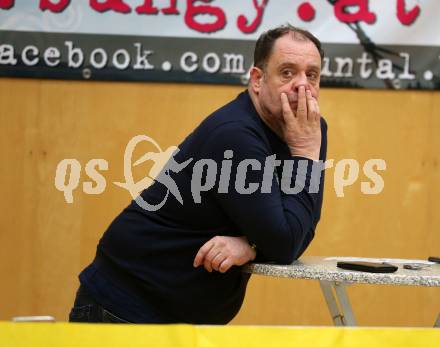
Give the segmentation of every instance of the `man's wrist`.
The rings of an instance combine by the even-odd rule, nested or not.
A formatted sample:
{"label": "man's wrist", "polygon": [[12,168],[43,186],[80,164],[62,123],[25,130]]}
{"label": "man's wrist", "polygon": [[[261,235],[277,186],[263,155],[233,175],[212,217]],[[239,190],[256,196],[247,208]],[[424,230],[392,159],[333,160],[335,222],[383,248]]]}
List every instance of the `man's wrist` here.
{"label": "man's wrist", "polygon": [[320,160],[319,159],[319,150],[317,151],[310,151],[312,152],[305,151],[301,151],[290,149],[290,152],[292,156],[297,157],[301,157],[316,161]]}

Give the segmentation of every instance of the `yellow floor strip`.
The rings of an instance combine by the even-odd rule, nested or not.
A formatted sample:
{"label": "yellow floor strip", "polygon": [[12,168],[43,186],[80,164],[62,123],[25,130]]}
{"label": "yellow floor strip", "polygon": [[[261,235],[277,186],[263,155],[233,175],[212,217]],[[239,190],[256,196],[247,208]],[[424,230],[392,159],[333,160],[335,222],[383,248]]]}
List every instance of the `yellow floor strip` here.
{"label": "yellow floor strip", "polygon": [[440,329],[400,328],[347,328],[325,327],[274,327],[240,326],[218,326],[164,325],[123,325],[55,323],[20,323],[0,322],[0,347],[7,347],[100,347],[142,347],[148,346],[161,347],[214,347],[218,346],[233,347],[251,346],[256,347],[287,346],[310,347],[407,347],[418,346],[422,347],[440,346]]}

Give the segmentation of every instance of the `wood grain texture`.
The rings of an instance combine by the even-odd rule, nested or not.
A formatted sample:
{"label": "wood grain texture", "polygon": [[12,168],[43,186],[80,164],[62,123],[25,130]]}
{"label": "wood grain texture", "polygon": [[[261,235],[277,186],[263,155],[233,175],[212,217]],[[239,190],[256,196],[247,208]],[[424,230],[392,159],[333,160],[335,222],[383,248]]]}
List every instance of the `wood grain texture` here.
{"label": "wood grain texture", "polygon": [[[66,320],[78,284],[77,277],[80,270],[92,260],[98,240],[109,223],[130,201],[129,193],[111,183],[123,180],[123,156],[126,144],[134,135],[145,134],[155,139],[162,148],[178,144],[213,110],[232,99],[242,87],[178,84],[116,83],[10,79],[0,79],[0,121],[2,134],[0,141],[1,218],[0,223],[1,261],[0,320],[19,315],[52,314],[59,320]],[[434,92],[325,89],[321,91],[321,109],[329,125],[329,157],[337,162],[344,158],[354,158],[361,164],[359,179],[351,186],[344,189],[345,197],[337,197],[334,188],[334,168],[327,171],[324,209],[315,240],[307,251],[307,255],[426,258],[440,253],[439,213],[440,175],[440,93]],[[317,283],[311,281],[278,279],[253,276],[243,307],[233,324],[289,324],[330,325],[331,321]],[[421,288],[355,285],[348,289],[359,323],[365,325],[392,325],[431,326],[440,309],[439,288]],[[65,158],[76,158],[82,165],[80,184],[73,194],[74,204],[67,204],[62,193],[54,187],[56,165]],[[109,170],[103,173],[108,183],[105,192],[99,195],[88,195],[82,192],[82,184],[89,179],[84,173],[85,164],[92,158],[103,158],[109,162]],[[362,171],[363,163],[372,157],[386,160],[387,170],[380,173],[385,183],[383,192],[378,195],[361,194],[361,181],[369,181]],[[139,169],[134,176],[141,177],[146,173]]]}

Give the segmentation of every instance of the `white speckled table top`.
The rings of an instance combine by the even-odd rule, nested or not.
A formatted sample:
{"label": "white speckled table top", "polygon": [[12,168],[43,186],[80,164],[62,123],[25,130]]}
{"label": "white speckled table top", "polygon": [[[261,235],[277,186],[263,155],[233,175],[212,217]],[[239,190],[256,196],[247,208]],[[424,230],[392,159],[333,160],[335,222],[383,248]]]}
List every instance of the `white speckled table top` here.
{"label": "white speckled table top", "polygon": [[321,257],[303,257],[289,265],[280,265],[260,263],[252,263],[245,266],[244,271],[255,274],[277,277],[282,277],[304,279],[310,279],[346,283],[382,284],[395,285],[436,286],[440,286],[440,264],[433,264],[421,270],[410,270],[404,269],[402,263],[397,260],[393,263],[392,259],[388,262],[399,267],[395,273],[372,273],[340,269],[336,267],[337,260],[333,258]]}

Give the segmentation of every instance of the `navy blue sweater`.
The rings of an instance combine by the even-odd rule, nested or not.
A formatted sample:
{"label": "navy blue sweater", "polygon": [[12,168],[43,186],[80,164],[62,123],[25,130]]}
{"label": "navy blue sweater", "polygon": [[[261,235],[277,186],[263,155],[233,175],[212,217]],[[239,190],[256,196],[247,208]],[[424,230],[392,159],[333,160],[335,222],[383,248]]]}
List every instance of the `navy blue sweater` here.
{"label": "navy blue sweater", "polygon": [[[246,236],[257,248],[257,260],[287,264],[299,257],[314,237],[314,230],[320,217],[323,187],[323,175],[317,194],[308,191],[312,161],[308,160],[309,166],[305,189],[297,194],[285,194],[279,187],[283,165],[270,173],[271,191],[263,193],[260,188],[249,194],[240,194],[235,187],[235,177],[238,163],[245,159],[254,159],[261,163],[261,169],[248,167],[246,179],[246,188],[252,183],[262,183],[264,176],[264,166],[266,158],[275,154],[277,160],[293,160],[306,159],[291,156],[286,144],[261,121],[247,92],[243,92],[234,100],[207,117],[179,146],[180,151],[174,158],[179,163],[193,157],[192,163],[178,173],[170,173],[182,196],[183,205],[170,193],[163,207],[154,212],[144,210],[134,201],[112,222],[100,241],[94,263],[80,275],[81,282],[99,302],[117,315],[133,322],[149,322],[144,312],[153,311],[163,318],[160,322],[181,322],[203,324],[226,324],[236,315],[242,304],[249,275],[242,272],[240,267],[234,266],[224,274],[214,271],[210,274],[202,267],[193,268],[194,257],[202,245],[215,236]],[[191,191],[191,180],[195,163],[201,159],[213,159],[217,164],[217,179],[212,189],[201,193],[200,203],[196,202]],[[156,204],[162,201],[167,191],[164,185],[156,182],[140,194],[149,204]],[[218,183],[225,150],[233,150],[230,181]],[[327,139],[325,120],[321,119],[322,139],[320,159],[325,160]],[[298,168],[294,165],[292,175],[294,180]]]}

